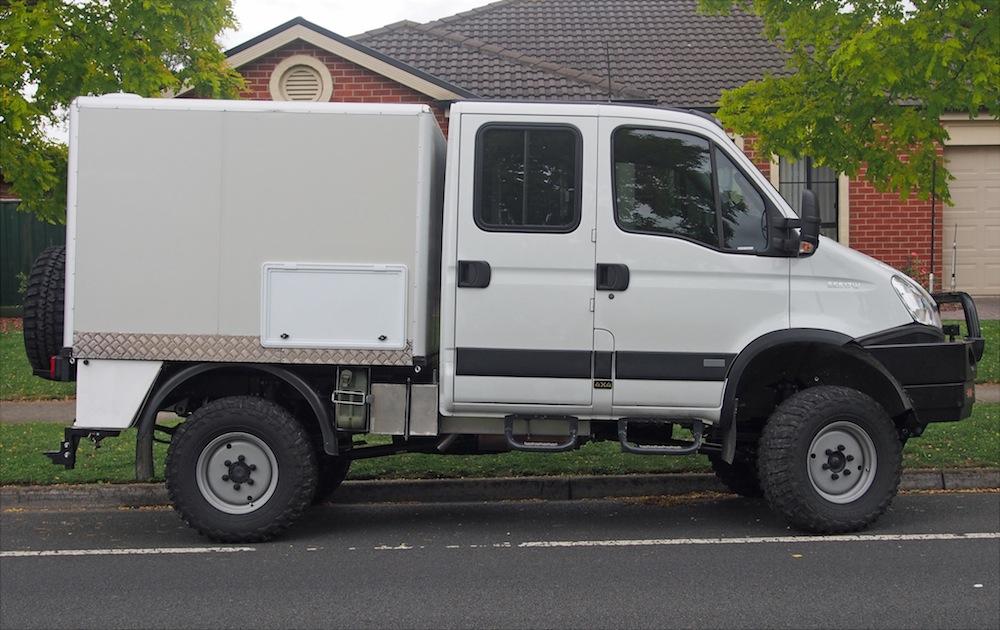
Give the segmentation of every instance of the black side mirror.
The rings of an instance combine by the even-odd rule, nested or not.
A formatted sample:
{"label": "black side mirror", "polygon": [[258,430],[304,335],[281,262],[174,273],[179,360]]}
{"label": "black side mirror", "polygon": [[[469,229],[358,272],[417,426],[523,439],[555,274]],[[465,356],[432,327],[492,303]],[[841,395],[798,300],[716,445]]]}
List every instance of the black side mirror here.
{"label": "black side mirror", "polygon": [[800,233],[799,256],[807,256],[813,254],[818,247],[821,222],[817,201],[813,191],[806,189],[802,191],[800,219]]}

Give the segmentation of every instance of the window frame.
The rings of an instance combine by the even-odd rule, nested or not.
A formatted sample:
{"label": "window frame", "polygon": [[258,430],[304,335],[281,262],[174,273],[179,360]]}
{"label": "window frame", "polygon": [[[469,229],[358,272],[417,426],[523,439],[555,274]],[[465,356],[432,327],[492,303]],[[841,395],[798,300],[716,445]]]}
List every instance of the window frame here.
{"label": "window frame", "polygon": [[[611,130],[610,154],[613,216],[616,225],[620,231],[627,233],[678,239],[686,241],[721,253],[758,256],[771,254],[773,247],[771,243],[771,235],[775,217],[780,215],[773,203],[748,174],[738,161],[724,151],[714,139],[706,135],[692,131],[673,128],[630,124],[622,124]],[[712,192],[715,208],[717,241],[715,245],[679,234],[627,228],[620,222],[618,210],[618,196],[615,154],[615,137],[622,130],[638,130],[667,132],[687,135],[704,140],[709,144]],[[765,247],[761,249],[745,250],[722,247],[724,235],[721,202],[716,164],[716,151],[721,151],[761,198],[764,204],[764,214],[767,219],[768,236],[765,240]]]}
{"label": "window frame", "polygon": [[[831,168],[830,171],[834,173],[834,179],[830,181],[823,181],[815,182],[812,177],[813,161],[812,156],[804,156],[795,162],[805,161],[805,181],[783,180],[781,176],[781,161],[790,162],[788,158],[778,156],[776,166],[778,173],[776,190],[784,197],[781,188],[783,184],[796,185],[802,185],[808,190],[813,190],[812,185],[817,184],[832,184],[834,188],[834,202],[835,216],[833,222],[823,221],[820,225],[820,229],[833,229],[837,235],[833,240],[840,241],[840,211],[841,201],[840,180],[841,174]],[[788,206],[792,206],[791,201]],[[799,210],[796,215],[800,214]]]}
{"label": "window frame", "polygon": [[[583,184],[582,180],[583,170],[583,137],[579,128],[569,123],[524,123],[511,121],[482,124],[477,130],[475,137],[475,148],[472,213],[474,222],[479,229],[486,232],[511,233],[567,234],[575,232],[581,224],[583,211],[582,196]],[[483,136],[486,132],[498,129],[526,131],[539,130],[559,130],[570,131],[574,137],[574,168],[575,188],[573,198],[574,222],[563,226],[514,226],[492,225],[483,221],[479,212],[482,199],[484,147]]]}

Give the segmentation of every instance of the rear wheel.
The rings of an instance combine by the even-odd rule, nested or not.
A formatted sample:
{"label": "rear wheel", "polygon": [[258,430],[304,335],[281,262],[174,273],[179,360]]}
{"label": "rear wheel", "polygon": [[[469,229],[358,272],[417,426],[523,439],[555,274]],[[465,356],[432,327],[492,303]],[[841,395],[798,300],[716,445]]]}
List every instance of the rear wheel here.
{"label": "rear wheel", "polygon": [[859,530],[874,522],[888,507],[898,488],[901,470],[901,443],[894,424],[879,404],[864,393],[849,388],[836,386],[819,386],[795,394],[782,403],[767,422],[759,443],[758,470],[764,494],[772,508],[796,528],[817,533],[833,533]]}
{"label": "rear wheel", "polygon": [[205,536],[220,542],[256,542],[270,539],[287,529],[302,513],[315,495],[317,482],[317,464],[313,446],[303,426],[283,408],[270,401],[248,396],[236,396],[211,402],[195,411],[173,434],[166,462],[166,484],[172,504],[185,521]]}

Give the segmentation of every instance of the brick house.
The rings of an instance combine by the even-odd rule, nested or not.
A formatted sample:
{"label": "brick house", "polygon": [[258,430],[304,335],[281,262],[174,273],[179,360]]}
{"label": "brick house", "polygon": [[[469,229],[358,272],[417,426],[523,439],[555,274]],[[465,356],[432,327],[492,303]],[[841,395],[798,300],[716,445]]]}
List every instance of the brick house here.
{"label": "brick house", "polygon": [[[606,101],[610,99],[714,111],[721,92],[767,73],[784,73],[784,54],[764,38],[758,17],[738,12],[724,16],[704,16],[696,11],[696,0],[505,0],[423,25],[405,21],[347,38],[297,17],[226,52],[230,62],[246,79],[245,99],[428,103],[447,134],[449,103],[468,98]],[[977,295],[1000,295],[1000,121],[958,115],[941,120],[952,137],[943,150],[955,179],[951,186],[954,206],[935,210],[932,236],[932,203],[876,191],[861,174],[852,178],[815,165],[808,158],[795,162],[756,152],[753,137],[735,137],[737,143],[794,207],[804,186],[814,190],[821,203],[824,234],[897,267],[906,267],[913,255],[926,265],[933,259],[939,286],[949,287],[952,270],[951,246],[957,230],[957,287]]]}

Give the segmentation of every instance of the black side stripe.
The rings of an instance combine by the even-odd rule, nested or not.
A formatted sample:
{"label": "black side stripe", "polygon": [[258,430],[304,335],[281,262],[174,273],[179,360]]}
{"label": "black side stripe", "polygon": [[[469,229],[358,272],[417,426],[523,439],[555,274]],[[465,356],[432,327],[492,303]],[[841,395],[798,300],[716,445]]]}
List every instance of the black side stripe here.
{"label": "black side stripe", "polygon": [[594,354],[594,379],[612,379],[612,365],[613,353],[609,351],[596,351]]}
{"label": "black side stripe", "polygon": [[704,353],[648,352],[623,351],[616,353],[616,378],[631,380],[668,380],[691,381],[724,381],[735,354]]}
{"label": "black side stripe", "polygon": [[456,374],[462,376],[477,376],[600,379],[612,379],[612,364],[614,359],[614,379],[641,380],[723,381],[736,355],[716,353],[620,352],[569,350],[531,350],[475,348],[457,348]]}
{"label": "black side stripe", "polygon": [[589,379],[591,375],[591,351],[563,350],[529,350],[466,348],[457,348],[456,374],[470,376],[536,377]]}

